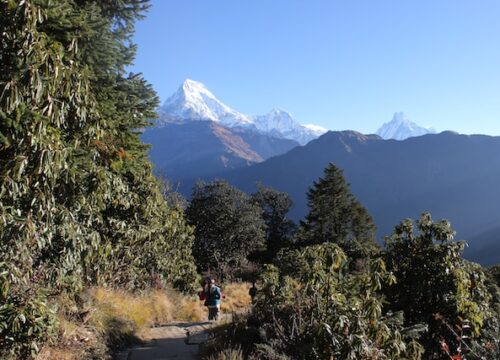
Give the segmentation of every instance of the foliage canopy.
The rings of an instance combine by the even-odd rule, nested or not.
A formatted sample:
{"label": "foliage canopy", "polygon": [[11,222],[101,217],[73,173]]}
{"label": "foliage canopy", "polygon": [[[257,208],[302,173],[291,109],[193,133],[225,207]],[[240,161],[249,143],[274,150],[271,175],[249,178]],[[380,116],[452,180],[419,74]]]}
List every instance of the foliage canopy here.
{"label": "foliage canopy", "polygon": [[265,238],[265,250],[257,254],[256,257],[260,263],[269,263],[273,261],[280,250],[291,245],[292,237],[296,229],[296,225],[291,220],[286,217],[293,203],[290,197],[287,193],[278,191],[259,184],[258,189],[251,197],[252,202],[259,206],[262,210],[262,217],[266,225]]}
{"label": "foliage canopy", "polygon": [[186,211],[186,217],[190,225],[195,226],[195,239],[193,251],[199,269],[203,271],[214,271],[220,279],[228,274],[229,270],[238,267],[244,263],[250,253],[262,249],[264,245],[265,224],[262,219],[260,207],[251,202],[249,196],[224,181],[214,181],[210,183],[198,182],[194,190],[191,201]]}
{"label": "foliage canopy", "polygon": [[76,294],[86,285],[126,286],[132,289],[145,287],[154,277],[187,289],[196,277],[191,251],[192,231],[185,223],[181,214],[167,207],[151,172],[151,165],[147,159],[147,148],[139,139],[140,131],[154,115],[158,100],[152,88],[137,74],[125,74],[125,68],[134,60],[135,46],[130,42],[135,22],[149,5],[144,0],[98,1],[0,0],[0,9],[0,277],[0,355],[25,357],[37,351],[40,342],[49,334],[53,324],[51,298],[60,293]]}

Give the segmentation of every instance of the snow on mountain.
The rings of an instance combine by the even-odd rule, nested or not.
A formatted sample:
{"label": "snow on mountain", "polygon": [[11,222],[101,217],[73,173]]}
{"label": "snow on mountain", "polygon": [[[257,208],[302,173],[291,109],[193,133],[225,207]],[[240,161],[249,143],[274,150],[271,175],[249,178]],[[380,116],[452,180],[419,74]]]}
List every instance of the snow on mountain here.
{"label": "snow on mountain", "polygon": [[305,124],[303,126],[315,133],[319,136],[329,131],[325,128],[321,126],[313,124]]}
{"label": "snow on mountain", "polygon": [[377,130],[376,134],[380,136],[384,139],[404,140],[411,137],[414,137],[437,132],[431,128],[427,128],[420,126],[413,122],[411,122],[403,112],[396,112],[390,122],[384,124]]}
{"label": "snow on mountain", "polygon": [[254,123],[258,130],[276,137],[281,137],[294,140],[303,145],[325,133],[327,130],[315,125],[312,127],[302,125],[295,121],[290,113],[281,109],[273,109],[272,111],[265,115],[253,117]]}
{"label": "snow on mountain", "polygon": [[247,116],[236,111],[224,104],[213,95],[202,83],[187,79],[172,96],[168,98],[164,104],[160,109],[160,121],[173,122],[177,122],[207,120],[218,122],[222,125],[230,127],[248,125],[252,123],[251,119]]}
{"label": "snow on mountain", "polygon": [[315,125],[304,126],[295,121],[289,112],[279,109],[275,109],[265,115],[259,116],[249,116],[241,113],[229,107],[222,102],[200,82],[187,79],[172,96],[168,98],[164,104],[159,109],[160,118],[157,122],[158,127],[166,123],[180,123],[188,121],[213,121],[230,128],[245,128],[269,135],[279,138],[291,139],[296,141],[303,145],[327,131],[327,130]]}

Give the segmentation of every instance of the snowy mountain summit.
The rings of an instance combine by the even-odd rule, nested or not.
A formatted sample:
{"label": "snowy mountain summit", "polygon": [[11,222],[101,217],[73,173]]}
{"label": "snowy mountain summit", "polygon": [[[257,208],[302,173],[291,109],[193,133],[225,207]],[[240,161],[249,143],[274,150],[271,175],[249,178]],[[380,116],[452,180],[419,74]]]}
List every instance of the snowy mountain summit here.
{"label": "snowy mountain summit", "polygon": [[390,122],[384,124],[377,130],[376,134],[380,136],[384,139],[404,140],[411,137],[414,137],[436,132],[435,129],[422,127],[413,122],[411,122],[403,112],[396,112]]}
{"label": "snowy mountain summit", "polygon": [[316,125],[301,125],[286,111],[279,109],[275,109],[263,116],[251,116],[243,114],[229,107],[222,102],[200,82],[187,79],[172,96],[168,98],[159,111],[160,118],[157,122],[158,127],[170,123],[183,123],[193,121],[213,121],[229,128],[241,128],[251,130],[278,138],[292,139],[303,145],[325,133],[327,130]]}
{"label": "snowy mountain summit", "polygon": [[252,118],[257,129],[262,132],[280,138],[280,137],[294,140],[303,145],[325,133],[328,130],[316,125],[302,125],[295,121],[290,113],[281,109],[273,109],[268,114],[260,116],[256,116]]}
{"label": "snowy mountain summit", "polygon": [[168,98],[164,104],[160,109],[161,120],[168,122],[178,122],[207,120],[217,122],[224,126],[232,127],[235,126],[244,126],[253,123],[249,117],[230,108],[217,99],[202,83],[187,79],[172,96]]}

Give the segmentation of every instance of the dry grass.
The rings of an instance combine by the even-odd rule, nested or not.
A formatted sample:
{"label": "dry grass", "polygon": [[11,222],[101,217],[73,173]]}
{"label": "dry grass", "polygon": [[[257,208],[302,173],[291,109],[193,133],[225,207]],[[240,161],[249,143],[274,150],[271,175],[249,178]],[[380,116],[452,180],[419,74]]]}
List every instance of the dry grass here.
{"label": "dry grass", "polygon": [[[175,321],[197,322],[207,319],[207,309],[197,296],[189,296],[183,295],[173,290],[151,290],[138,294],[134,294],[119,289],[91,288],[83,296],[83,309],[78,309],[74,302],[66,298],[57,299],[60,308],[59,317],[59,335],[56,341],[43,348],[36,360],[70,360],[96,358],[104,359],[109,358],[107,352],[109,347],[113,348],[145,338],[144,333],[150,326],[166,324]],[[250,283],[233,283],[222,286],[225,297],[221,305],[222,312],[229,313],[240,313],[250,308],[251,299],[248,293]]]}
{"label": "dry grass", "polygon": [[58,336],[56,340],[44,347],[38,356],[36,360],[49,360],[56,359],[67,360],[97,358],[102,359],[109,358],[106,352],[111,348],[122,346],[133,341],[141,340],[146,330],[151,326],[165,324],[175,321],[200,321],[207,318],[205,306],[197,298],[185,296],[173,290],[150,290],[136,295],[120,289],[92,288],[83,294],[83,309],[78,309],[75,303],[66,298],[56,299],[59,307]]}
{"label": "dry grass", "polygon": [[67,309],[61,308],[58,317],[58,336],[43,348],[35,359],[40,360],[77,360],[93,358],[107,359],[107,351],[106,342],[103,336],[99,335],[93,328],[79,319],[71,316],[67,313]]}
{"label": "dry grass", "polygon": [[[200,300],[196,296],[192,297],[182,296],[177,293],[171,292],[167,293],[168,299],[177,305],[174,310],[174,315],[169,321],[182,321],[197,322],[207,319],[208,313],[207,309]],[[248,283],[232,283],[222,286],[223,292],[225,296],[221,303],[221,311],[224,313],[240,313],[248,310],[251,305],[251,298],[248,293],[251,285]],[[164,294],[158,298],[160,299],[166,295]],[[160,301],[156,300],[157,305]]]}
{"label": "dry grass", "polygon": [[208,309],[204,306],[202,301],[198,300],[198,298],[185,298],[187,297],[181,299],[180,306],[176,315],[176,320],[180,321],[197,322],[204,320],[208,317]]}
{"label": "dry grass", "polygon": [[53,359],[62,360],[79,360],[84,358],[85,354],[85,350],[80,350],[73,348],[64,348],[44,347],[37,357],[38,360],[55,360]]}
{"label": "dry grass", "polygon": [[129,332],[140,335],[142,331],[154,325],[166,324],[175,321],[189,321],[191,322],[200,321],[205,318],[207,312],[202,303],[195,297],[189,297],[178,293],[172,290],[159,290],[149,291],[136,296],[123,291],[98,288],[93,290],[93,295],[96,310],[93,315],[93,320],[97,328],[103,330],[108,333],[114,330],[109,328],[109,325],[113,326],[115,323],[121,327],[129,325]]}
{"label": "dry grass", "polygon": [[[115,330],[114,327],[119,327],[122,331],[134,333],[144,328],[151,326],[154,318],[152,305],[147,303],[147,298],[129,293],[121,290],[97,288],[93,288],[90,293],[94,303],[92,311],[91,320],[92,325],[101,333],[108,333]],[[158,310],[163,313],[164,307],[160,306]]]}
{"label": "dry grass", "polygon": [[251,298],[249,294],[249,290],[252,284],[241,282],[243,283],[231,283],[223,287],[225,298],[221,303],[221,311],[229,313],[240,313],[248,310],[251,306]]}
{"label": "dry grass", "polygon": [[241,350],[242,349],[234,349],[228,348],[230,349],[225,349],[218,353],[209,357],[208,360],[243,360],[244,358],[243,354]]}

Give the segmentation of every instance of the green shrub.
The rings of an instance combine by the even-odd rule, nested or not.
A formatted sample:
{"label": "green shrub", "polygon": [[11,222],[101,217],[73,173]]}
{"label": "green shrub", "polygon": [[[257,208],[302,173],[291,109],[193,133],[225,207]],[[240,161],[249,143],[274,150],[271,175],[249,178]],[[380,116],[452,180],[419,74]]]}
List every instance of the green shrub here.
{"label": "green shrub", "polygon": [[2,262],[0,273],[0,358],[16,352],[21,357],[39,347],[52,332],[54,322],[49,305],[58,293],[79,294],[87,285],[118,286],[134,289],[147,288],[153,281],[174,286],[186,291],[192,290],[197,278],[191,250],[193,231],[185,222],[182,213],[167,207],[147,157],[147,147],[140,140],[140,129],[149,125],[158,102],[155,92],[139,75],[125,72],[134,59],[135,47],[130,41],[135,22],[148,6],[148,2],[132,0],[115,1],[31,0],[22,1],[0,0],[0,31],[1,37],[0,78],[0,258]]}

